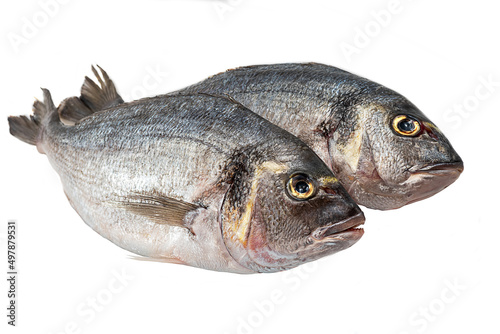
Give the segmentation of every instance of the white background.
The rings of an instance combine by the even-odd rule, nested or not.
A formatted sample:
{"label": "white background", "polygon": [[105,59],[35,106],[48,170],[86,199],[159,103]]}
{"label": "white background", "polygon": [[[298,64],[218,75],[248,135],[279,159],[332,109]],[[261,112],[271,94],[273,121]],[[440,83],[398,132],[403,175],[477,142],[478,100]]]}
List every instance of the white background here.
{"label": "white background", "polygon": [[[68,333],[369,333],[499,333],[499,257],[500,253],[498,205],[499,128],[498,111],[500,87],[498,10],[492,1],[419,1],[401,0],[394,5],[389,1],[280,1],[258,0],[209,1],[135,1],[3,1],[0,10],[2,56],[0,85],[1,97],[1,253],[5,254],[6,221],[13,218],[19,222],[18,328],[6,326],[7,287],[5,278],[0,283],[2,333]],[[91,64],[100,64],[110,75],[126,100],[169,92],[229,68],[252,64],[313,61],[334,65],[386,85],[408,97],[444,131],[465,162],[465,171],[456,183],[432,198],[389,213],[364,209],[367,219],[364,238],[350,249],[289,272],[275,274],[241,275],[213,272],[182,266],[129,260],[130,254],[104,239],[87,227],[66,201],[58,177],[42,154],[8,134],[7,115],[29,114],[34,97],[42,98],[39,87],[50,88],[56,104],[66,97],[77,95]],[[0,255],[2,272],[6,275],[6,255]]]}

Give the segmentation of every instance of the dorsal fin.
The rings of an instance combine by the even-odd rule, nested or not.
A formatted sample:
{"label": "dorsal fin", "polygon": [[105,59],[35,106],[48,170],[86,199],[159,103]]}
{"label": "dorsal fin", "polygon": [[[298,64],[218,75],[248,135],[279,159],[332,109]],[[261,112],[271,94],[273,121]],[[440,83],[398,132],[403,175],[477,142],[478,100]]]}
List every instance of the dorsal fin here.
{"label": "dorsal fin", "polygon": [[87,77],[85,77],[84,83],[81,89],[81,95],[80,99],[94,112],[104,110],[120,104],[124,102],[120,95],[118,94],[114,84],[110,79],[106,72],[102,68],[97,65],[101,72],[102,78],[93,65],[91,68],[100,85],[99,87],[94,81]]}
{"label": "dorsal fin", "polygon": [[74,97],[67,98],[61,102],[60,106],[58,107],[58,111],[61,119],[67,124],[73,124],[90,115],[95,112],[85,105],[79,97],[74,96]]}
{"label": "dorsal fin", "polygon": [[94,66],[90,67],[100,85],[96,84],[93,80],[86,76],[81,89],[81,97],[71,97],[64,100],[59,107],[58,111],[61,119],[67,123],[75,123],[88,116],[96,112],[116,106],[124,102],[124,101],[118,93],[114,84],[105,71],[101,67],[97,65],[101,73],[98,72]]}

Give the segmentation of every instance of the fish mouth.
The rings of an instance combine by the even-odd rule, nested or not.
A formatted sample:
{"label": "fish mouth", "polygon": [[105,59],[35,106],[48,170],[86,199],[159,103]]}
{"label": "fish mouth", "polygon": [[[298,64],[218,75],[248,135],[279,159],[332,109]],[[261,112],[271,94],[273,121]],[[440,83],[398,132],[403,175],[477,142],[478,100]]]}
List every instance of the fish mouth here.
{"label": "fish mouth", "polygon": [[457,173],[459,174],[463,172],[464,168],[464,165],[462,161],[455,161],[457,162],[438,163],[434,164],[430,164],[420,168],[414,171],[411,171],[412,174],[426,173],[427,174],[436,174],[438,175],[452,173],[452,174]]}
{"label": "fish mouth", "polygon": [[363,234],[363,230],[360,226],[364,224],[365,219],[364,214],[361,212],[353,216],[348,218],[330,225],[321,227],[314,230],[311,236],[313,240],[318,241],[331,241],[339,239],[354,238],[360,238]]}
{"label": "fish mouth", "polygon": [[453,162],[430,164],[411,172],[411,179],[414,179],[421,183],[417,191],[408,198],[408,204],[413,203],[428,198],[441,191],[456,181],[464,169],[464,165],[462,161],[457,161]]}

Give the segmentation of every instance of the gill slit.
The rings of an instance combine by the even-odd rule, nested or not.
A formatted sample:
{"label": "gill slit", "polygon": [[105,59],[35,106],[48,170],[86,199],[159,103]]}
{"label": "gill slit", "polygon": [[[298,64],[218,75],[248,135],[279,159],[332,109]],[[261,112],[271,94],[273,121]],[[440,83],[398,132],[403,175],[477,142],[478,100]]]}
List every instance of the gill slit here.
{"label": "gill slit", "polygon": [[224,204],[227,198],[228,193],[230,192],[233,186],[231,183],[226,192],[225,192],[219,207],[219,212],[218,217],[219,215],[219,225],[221,233],[220,234],[221,241],[230,257],[232,259],[239,265],[247,269],[249,269],[243,266],[242,266],[238,260],[234,257],[232,253],[229,249],[224,237],[225,236],[223,224],[223,219],[222,215],[223,209]]}

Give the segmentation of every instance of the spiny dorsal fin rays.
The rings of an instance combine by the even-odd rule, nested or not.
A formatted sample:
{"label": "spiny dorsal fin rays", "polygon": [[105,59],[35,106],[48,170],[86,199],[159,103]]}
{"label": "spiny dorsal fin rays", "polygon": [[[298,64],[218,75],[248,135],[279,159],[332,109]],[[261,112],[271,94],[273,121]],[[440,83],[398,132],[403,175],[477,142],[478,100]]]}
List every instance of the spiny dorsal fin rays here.
{"label": "spiny dorsal fin rays", "polygon": [[93,80],[86,76],[81,91],[81,95],[80,99],[93,111],[96,112],[115,106],[124,102],[120,95],[119,96],[113,83],[107,74],[102,68],[97,65],[101,72],[102,78],[98,73],[94,66],[91,67],[92,71],[100,84],[100,86],[96,84]]}
{"label": "spiny dorsal fin rays", "polygon": [[151,194],[132,194],[118,201],[111,202],[112,204],[123,208],[133,213],[147,218],[157,224],[176,226],[191,229],[186,224],[184,219],[187,213],[199,209],[201,206],[153,193]]}
{"label": "spiny dorsal fin rays", "polygon": [[71,97],[64,100],[58,108],[59,114],[62,120],[66,123],[73,124],[90,115],[96,112],[116,106],[123,103],[124,101],[118,93],[114,84],[105,71],[101,67],[97,65],[101,73],[98,72],[94,66],[90,67],[100,85],[97,85],[93,80],[86,76],[81,89],[81,97]]}
{"label": "spiny dorsal fin rays", "polygon": [[61,119],[67,124],[73,124],[90,115],[94,113],[90,108],[85,105],[79,97],[74,96],[66,99],[62,101],[59,107],[59,114]]}

